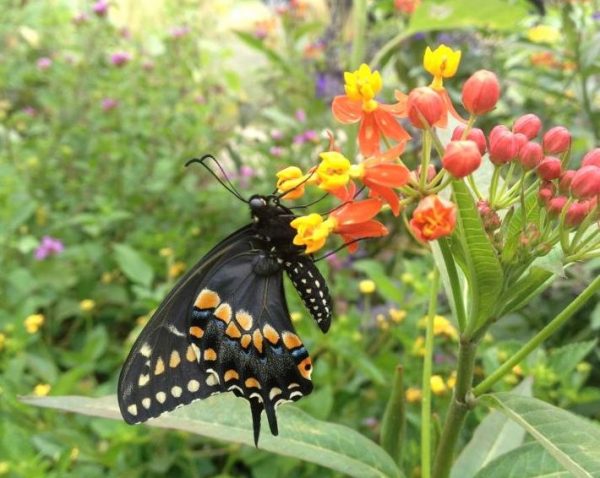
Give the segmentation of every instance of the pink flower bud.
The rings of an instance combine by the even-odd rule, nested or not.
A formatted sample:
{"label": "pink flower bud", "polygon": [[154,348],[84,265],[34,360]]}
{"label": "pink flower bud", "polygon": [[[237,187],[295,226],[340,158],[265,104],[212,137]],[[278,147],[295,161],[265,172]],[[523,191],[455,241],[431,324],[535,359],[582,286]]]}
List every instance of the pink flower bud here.
{"label": "pink flower bud", "polygon": [[[476,143],[482,156],[485,153],[487,149],[487,144],[486,140],[485,135],[481,129],[477,128],[472,128],[469,132],[465,139],[470,140]],[[463,134],[465,129],[464,125],[459,125],[454,129],[452,136],[452,141],[456,141],[461,140]]]}
{"label": "pink flower bud", "polygon": [[502,125],[497,125],[490,131],[489,135],[489,139],[490,145],[496,138],[496,137],[502,133],[506,132],[510,132],[508,128],[506,126]]}
{"label": "pink flower bud", "polygon": [[600,195],[600,168],[595,166],[584,166],[576,171],[571,183],[571,189],[573,194],[577,197],[583,199],[589,198]]}
{"label": "pink flower bud", "polygon": [[562,172],[562,167],[561,162],[558,158],[550,156],[546,156],[538,165],[537,170],[538,176],[544,180],[549,181],[556,179],[560,177]]}
{"label": "pink flower bud", "polygon": [[494,109],[500,96],[500,85],[498,79],[494,73],[486,70],[480,70],[476,72],[464,83],[462,91],[462,102],[468,112],[474,115],[482,115]]}
{"label": "pink flower bud", "polygon": [[490,140],[489,156],[491,161],[496,165],[501,165],[507,163],[517,156],[518,150],[518,144],[514,134],[505,128],[504,130],[499,130]]}
{"label": "pink flower bud", "polygon": [[571,184],[576,172],[575,170],[568,170],[563,172],[560,178],[559,183],[559,191],[563,194],[568,194],[571,186]]}
{"label": "pink flower bud", "polygon": [[600,167],[600,148],[596,148],[586,153],[582,160],[582,166],[595,166]]}
{"label": "pink flower bud", "polygon": [[446,109],[439,94],[429,87],[420,87],[412,90],[409,94],[407,102],[407,112],[409,120],[413,126],[423,129],[436,124],[446,113]]}
{"label": "pink flower bud", "polygon": [[552,128],[545,133],[543,137],[543,149],[546,154],[559,154],[568,150],[571,142],[571,133],[564,127],[558,126]]}
{"label": "pink flower bud", "polygon": [[529,142],[522,146],[519,152],[518,159],[524,169],[531,170],[537,167],[544,157],[542,148],[540,144],[532,142]]}
{"label": "pink flower bud", "polygon": [[530,140],[537,136],[542,126],[542,123],[538,116],[534,114],[526,114],[517,119],[514,124],[512,130],[515,133],[519,133],[523,134]]}
{"label": "pink flower bud", "polygon": [[588,201],[582,202],[577,201],[571,204],[567,210],[565,217],[565,224],[569,227],[573,227],[578,225],[582,223],[586,216],[590,213],[591,209],[591,205]]}
{"label": "pink flower bud", "polygon": [[516,144],[517,142],[517,154],[519,153],[521,149],[528,141],[527,137],[524,134],[520,133],[514,133]]}
{"label": "pink flower bud", "polygon": [[542,182],[540,186],[538,193],[538,197],[539,201],[543,204],[547,204],[551,200],[555,193],[555,189],[554,185],[550,182]]}
{"label": "pink flower bud", "polygon": [[446,146],[442,162],[443,167],[455,178],[462,178],[467,176],[476,170],[481,165],[481,154],[477,145],[474,141],[468,140],[452,141]]}
{"label": "pink flower bud", "polygon": [[558,216],[567,202],[567,197],[563,196],[559,196],[552,198],[546,203],[546,207],[550,215],[554,216]]}
{"label": "pink flower bud", "polygon": [[[428,167],[427,176],[427,180],[428,182],[432,181],[435,177],[437,173],[437,172],[434,165],[432,164],[431,163]],[[418,182],[421,174],[421,170],[422,170],[421,166],[419,165],[416,169],[415,171],[411,171],[410,176],[411,174],[411,178],[414,182]]]}

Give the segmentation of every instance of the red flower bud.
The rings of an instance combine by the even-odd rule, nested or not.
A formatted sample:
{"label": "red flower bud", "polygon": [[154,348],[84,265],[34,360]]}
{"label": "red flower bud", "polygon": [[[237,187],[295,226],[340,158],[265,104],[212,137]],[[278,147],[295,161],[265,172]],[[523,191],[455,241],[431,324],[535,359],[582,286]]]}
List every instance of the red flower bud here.
{"label": "red flower bud", "polygon": [[538,165],[537,170],[538,176],[544,180],[549,181],[556,179],[560,177],[562,172],[562,167],[561,162],[558,158],[550,156],[546,156]]}
{"label": "red flower bud", "polygon": [[538,193],[538,197],[539,201],[543,204],[547,204],[551,200],[555,193],[555,189],[554,185],[550,182],[542,182],[540,186]]}
{"label": "red flower bud", "polygon": [[467,140],[461,141],[452,141],[446,146],[442,162],[443,167],[455,178],[459,179],[467,176],[476,170],[480,166],[482,157],[478,147],[475,141]]}
{"label": "red flower bud", "polygon": [[584,199],[600,195],[600,168],[595,166],[585,166],[576,171],[571,183],[571,188],[572,192],[576,197]]}
{"label": "red flower bud", "polygon": [[582,166],[595,166],[600,167],[600,148],[596,148],[586,153],[582,160]]}
{"label": "red flower bud", "polygon": [[571,184],[576,172],[575,170],[568,170],[563,172],[560,178],[559,185],[559,191],[563,194],[568,194],[571,186]]}
{"label": "red flower bud", "polygon": [[489,139],[490,145],[496,138],[496,137],[503,133],[508,132],[510,132],[508,128],[506,126],[502,125],[497,125],[490,131],[489,135]]}
{"label": "red flower bud", "polygon": [[587,201],[583,202],[575,202],[571,204],[567,210],[565,217],[565,224],[569,227],[573,227],[578,225],[582,223],[586,216],[590,213],[591,209],[591,204]]}
{"label": "red flower bud", "polygon": [[501,165],[507,163],[517,156],[518,150],[518,144],[514,134],[505,128],[505,130],[498,130],[490,141],[489,155],[492,162],[497,165]]}
{"label": "red flower bud", "polygon": [[558,216],[567,202],[567,198],[564,196],[559,196],[552,198],[546,203],[546,207],[550,215],[554,216]]}
{"label": "red flower bud", "polygon": [[514,133],[516,144],[517,142],[517,154],[518,154],[523,146],[528,143],[528,139],[527,138],[524,134],[520,133]]}
{"label": "red flower bud", "polygon": [[474,115],[481,115],[493,110],[497,103],[500,95],[500,87],[499,82],[495,74],[486,70],[480,70],[476,72],[464,83],[462,91],[462,102],[468,112]]}
{"label": "red flower bud", "polygon": [[420,87],[412,90],[408,96],[407,105],[407,112],[409,120],[413,126],[423,129],[433,125],[439,121],[446,113],[446,109],[439,94],[429,87]]}
{"label": "red flower bud", "polygon": [[571,142],[571,133],[564,127],[558,126],[552,128],[545,133],[543,137],[543,146],[545,154],[559,154],[568,150]]}
{"label": "red flower bud", "polygon": [[[413,182],[418,183],[421,174],[422,168],[420,164],[416,169],[410,172],[410,177]],[[436,167],[432,164],[431,163],[428,167],[427,174],[427,181],[429,182],[433,180],[437,174]]]}
{"label": "red flower bud", "polygon": [[515,133],[522,133],[530,140],[537,136],[542,126],[542,123],[538,116],[534,114],[526,114],[517,119],[514,124],[512,130]]}
{"label": "red flower bud", "polygon": [[[469,132],[465,139],[470,140],[476,143],[482,156],[487,151],[487,145],[485,135],[481,129],[477,128],[472,128]],[[454,129],[452,136],[452,141],[457,141],[462,139],[462,136],[466,126],[460,125]]]}
{"label": "red flower bud", "polygon": [[519,152],[518,159],[522,166],[527,170],[531,170],[537,167],[543,158],[544,157],[542,148],[540,144],[532,142],[529,142],[522,146]]}

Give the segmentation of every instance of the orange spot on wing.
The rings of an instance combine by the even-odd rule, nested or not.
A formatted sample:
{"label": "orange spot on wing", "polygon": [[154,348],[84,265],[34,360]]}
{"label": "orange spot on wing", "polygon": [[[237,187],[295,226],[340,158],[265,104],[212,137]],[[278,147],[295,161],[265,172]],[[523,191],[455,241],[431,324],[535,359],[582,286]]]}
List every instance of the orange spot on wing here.
{"label": "orange spot on wing", "polygon": [[198,296],[194,305],[200,309],[206,309],[215,308],[219,305],[220,301],[219,295],[215,292],[208,289],[203,289]]}
{"label": "orange spot on wing", "polygon": [[203,354],[204,360],[211,361],[213,361],[217,359],[217,354],[215,350],[211,348],[209,348],[205,350]]}
{"label": "orange spot on wing", "polygon": [[154,373],[155,375],[159,375],[163,373],[165,369],[164,362],[161,357],[159,357],[156,363]]}
{"label": "orange spot on wing", "polygon": [[227,370],[224,375],[224,379],[226,382],[231,380],[235,380],[239,379],[239,375],[238,372],[232,369],[228,370]]}
{"label": "orange spot on wing", "polygon": [[200,338],[204,335],[204,333],[203,329],[197,326],[193,326],[189,328],[189,334],[195,337]]}
{"label": "orange spot on wing", "polygon": [[255,329],[253,333],[253,343],[255,348],[261,353],[263,352],[263,337],[259,329]]}
{"label": "orange spot on wing", "polygon": [[169,365],[172,369],[178,366],[181,360],[179,353],[177,350],[173,350],[170,356]]}
{"label": "orange spot on wing", "polygon": [[261,386],[258,380],[254,378],[249,378],[245,380],[245,386],[249,388],[256,388],[260,389],[262,387]]}
{"label": "orange spot on wing", "polygon": [[231,319],[232,311],[230,305],[226,303],[223,303],[218,307],[214,313],[215,317],[227,324]]}
{"label": "orange spot on wing", "polygon": [[282,334],[283,341],[287,349],[293,349],[299,347],[303,345],[302,342],[298,336],[293,333],[287,331]]}
{"label": "orange spot on wing", "polygon": [[248,334],[244,334],[241,338],[241,340],[240,341],[243,348],[247,348],[252,340],[252,337]]}
{"label": "orange spot on wing", "polygon": [[239,324],[244,330],[248,331],[252,328],[253,320],[252,316],[247,312],[243,310],[241,310],[237,312],[235,316],[236,320]]}
{"label": "orange spot on wing", "polygon": [[278,333],[271,325],[267,324],[263,327],[263,334],[266,339],[272,344],[274,345],[278,342],[280,338]]}
{"label": "orange spot on wing", "polygon": [[197,359],[196,355],[192,346],[188,346],[186,353],[186,359],[191,362],[193,362],[197,360]]}
{"label": "orange spot on wing", "polygon": [[225,331],[226,335],[232,338],[237,338],[241,337],[241,333],[237,326],[232,322],[230,322]]}
{"label": "orange spot on wing", "polygon": [[298,369],[300,373],[305,379],[310,380],[311,375],[312,371],[312,362],[310,358],[311,357],[307,357],[298,364]]}

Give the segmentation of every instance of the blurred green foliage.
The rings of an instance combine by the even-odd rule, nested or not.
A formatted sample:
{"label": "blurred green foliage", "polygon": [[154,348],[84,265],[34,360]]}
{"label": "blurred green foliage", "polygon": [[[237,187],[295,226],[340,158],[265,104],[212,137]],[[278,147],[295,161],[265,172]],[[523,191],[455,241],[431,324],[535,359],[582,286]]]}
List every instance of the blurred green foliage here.
{"label": "blurred green foliage", "polygon": [[[199,438],[191,435],[36,409],[18,403],[18,395],[42,394],[103,396],[115,392],[119,368],[142,325],[179,276],[220,239],[247,221],[248,211],[207,174],[182,168],[187,159],[208,152],[218,153],[243,192],[272,190],[275,171],[291,163],[303,167],[313,164],[317,153],[327,148],[326,127],[335,131],[339,146],[351,150],[329,112],[329,99],[342,90],[341,74],[347,67],[346,11],[334,10],[329,17],[293,8],[234,35],[202,16],[208,13],[189,1],[183,6],[168,4],[160,28],[129,30],[87,8],[81,17],[64,2],[9,2],[3,8],[0,38],[0,295],[0,476],[52,477],[137,476],[335,476],[333,472],[256,450]],[[293,289],[287,292],[296,325],[315,362],[314,393],[298,405],[314,417],[348,425],[377,441],[395,367],[403,364],[405,386],[410,389],[404,469],[416,471],[418,461],[420,355],[431,265],[394,219],[388,218],[391,237],[365,245],[354,259],[342,251],[322,263],[338,308],[331,331],[323,337],[310,321]],[[425,81],[419,65],[425,45],[445,42],[463,50],[462,75],[483,67],[497,71],[507,91],[489,122],[508,121],[531,109],[548,124],[566,124],[580,140],[574,147],[578,154],[599,140],[598,20],[593,19],[590,5],[571,2],[551,9],[546,19],[531,16],[501,31],[481,30],[486,22],[436,23],[436,30],[415,31],[385,57],[387,94],[395,88],[405,91]],[[575,343],[537,353],[497,388],[508,390],[526,375],[534,376],[534,395],[598,419],[599,389],[597,334],[600,308],[592,304],[564,334]],[[598,264],[582,269],[492,331],[477,369],[480,377],[492,371],[596,273]],[[393,10],[393,2],[377,2],[370,13],[368,52],[373,55],[389,38],[410,27],[410,20]],[[448,322],[436,337],[434,370],[447,386],[455,360],[457,334]],[[546,23],[562,34],[560,42],[533,41],[527,27]],[[446,388],[435,397],[434,408],[443,415],[450,393]],[[377,285],[374,294],[360,294],[359,280],[370,279]],[[62,252],[44,246],[44,235],[62,243]],[[470,416],[469,427],[474,428],[482,416]]]}

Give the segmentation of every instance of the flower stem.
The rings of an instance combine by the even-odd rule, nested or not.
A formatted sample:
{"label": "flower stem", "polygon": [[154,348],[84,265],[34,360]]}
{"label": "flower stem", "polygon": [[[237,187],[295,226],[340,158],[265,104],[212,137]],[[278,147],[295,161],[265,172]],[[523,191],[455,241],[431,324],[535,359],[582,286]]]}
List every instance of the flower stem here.
{"label": "flower stem", "polygon": [[433,477],[438,478],[448,478],[454,458],[454,450],[467,413],[474,406],[474,402],[471,389],[473,377],[474,364],[478,342],[468,337],[461,336],[458,359],[457,379],[451,403],[446,417],[439,444],[436,453],[433,469]]}
{"label": "flower stem", "polygon": [[430,381],[432,373],[433,346],[434,338],[433,329],[434,323],[434,319],[437,307],[437,299],[439,284],[439,272],[436,266],[433,273],[427,318],[425,345],[425,352],[423,368],[422,389],[421,424],[421,478],[431,478],[431,386]]}
{"label": "flower stem", "polygon": [[532,338],[518,351],[509,359],[478,385],[474,388],[473,393],[478,396],[486,392],[498,381],[511,371],[514,366],[518,364],[544,341],[554,333],[586,303],[596,292],[600,290],[600,278],[599,276],[586,287],[586,289],[536,335]]}
{"label": "flower stem", "polygon": [[367,0],[355,0],[353,3],[353,38],[350,62],[351,69],[358,68],[362,62],[364,57],[365,43],[365,34],[367,18]]}

